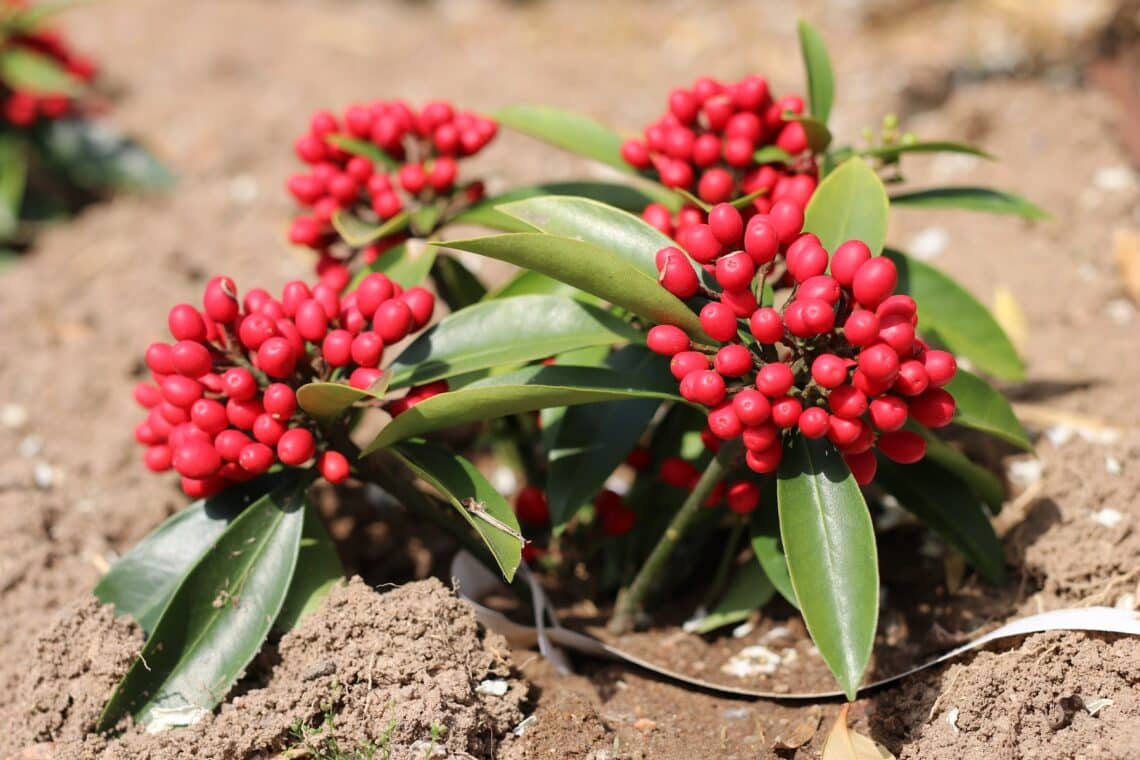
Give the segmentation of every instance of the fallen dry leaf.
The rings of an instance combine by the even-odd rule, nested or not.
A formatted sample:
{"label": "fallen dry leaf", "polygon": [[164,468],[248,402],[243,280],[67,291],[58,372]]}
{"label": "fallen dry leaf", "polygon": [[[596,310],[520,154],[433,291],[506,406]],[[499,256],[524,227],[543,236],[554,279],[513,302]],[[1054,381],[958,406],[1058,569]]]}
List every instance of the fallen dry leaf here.
{"label": "fallen dry leaf", "polygon": [[825,743],[822,754],[822,760],[895,760],[895,756],[879,744],[868,738],[849,729],[847,723],[849,705],[844,704]]}
{"label": "fallen dry leaf", "polygon": [[1118,228],[1114,234],[1114,258],[1121,276],[1122,283],[1134,303],[1140,305],[1140,232],[1127,228]]}
{"label": "fallen dry leaf", "polygon": [[818,708],[814,708],[808,715],[794,724],[786,731],[780,734],[774,742],[777,749],[796,749],[808,743],[815,735],[822,717],[821,712]]}
{"label": "fallen dry leaf", "polygon": [[1026,344],[1028,329],[1028,322],[1024,312],[1011,291],[1003,286],[997,286],[994,291],[992,312],[995,319],[1019,352],[1024,350]]}

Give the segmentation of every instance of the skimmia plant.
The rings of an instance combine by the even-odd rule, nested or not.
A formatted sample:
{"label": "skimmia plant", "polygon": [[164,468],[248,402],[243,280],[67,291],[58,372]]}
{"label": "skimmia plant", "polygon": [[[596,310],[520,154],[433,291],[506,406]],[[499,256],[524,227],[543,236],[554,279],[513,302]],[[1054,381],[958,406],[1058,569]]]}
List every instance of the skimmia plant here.
{"label": "skimmia plant", "polygon": [[[622,634],[666,592],[685,589],[718,603],[704,630],[744,618],[778,593],[797,608],[844,691],[853,697],[868,663],[878,616],[878,560],[869,504],[889,494],[959,551],[991,583],[1005,580],[1001,548],[987,518],[1003,504],[1001,481],[941,436],[944,429],[970,429],[1027,450],[1031,445],[1005,399],[985,378],[1020,381],[1023,366],[999,324],[980,303],[938,269],[885,246],[889,207],[963,208],[1038,217],[1037,207],[1009,193],[970,187],[892,191],[908,153],[948,151],[988,157],[971,146],[901,137],[890,123],[882,140],[863,146],[834,146],[827,124],[833,93],[832,69],[817,33],[801,24],[808,96],[774,95],[760,75],[727,84],[706,77],[669,95],[666,113],[629,140],[587,117],[547,107],[514,105],[487,118],[436,101],[417,109],[399,101],[352,105],[341,116],[319,111],[294,147],[308,167],[287,182],[301,208],[290,239],[318,252],[317,283],[290,282],[277,297],[257,288],[241,293],[226,276],[208,282],[200,307],[178,304],[168,315],[171,340],[146,350],[151,379],[134,390],[146,412],[136,431],[148,468],[177,471],[186,494],[197,498],[117,562],[95,593],[137,619],[148,636],[142,656],[113,694],[100,723],[105,730],[129,714],[149,723],[184,723],[218,704],[273,629],[288,629],[343,575],[332,544],[306,492],[317,478],[375,482],[419,518],[431,521],[510,581],[524,558],[546,573],[585,563],[601,596],[614,601],[611,630]],[[461,166],[502,128],[528,134],[622,170],[629,182],[566,182],[519,188],[489,199]],[[487,447],[526,476],[516,494],[499,494],[467,457]],[[478,255],[514,264],[518,274],[492,289],[464,265]],[[492,228],[498,235],[442,241],[454,223]],[[446,302],[448,314],[436,320],[435,292]]]}
{"label": "skimmia plant", "polygon": [[103,107],[95,92],[97,69],[92,61],[74,51],[57,31],[49,27],[52,15],[66,3],[31,4],[25,0],[0,0],[0,247],[16,249],[27,245],[36,224],[70,214],[85,203],[117,190],[139,190],[168,185],[169,174],[140,147],[94,117]]}

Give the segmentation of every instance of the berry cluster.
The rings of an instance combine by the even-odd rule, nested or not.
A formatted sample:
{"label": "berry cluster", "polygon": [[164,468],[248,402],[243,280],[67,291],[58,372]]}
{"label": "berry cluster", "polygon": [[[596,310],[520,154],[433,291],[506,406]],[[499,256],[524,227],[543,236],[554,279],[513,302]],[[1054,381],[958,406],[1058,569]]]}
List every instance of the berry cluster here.
{"label": "berry cluster", "polygon": [[[216,276],[205,286],[202,311],[187,303],[174,306],[168,314],[168,328],[175,342],[150,344],[144,357],[154,383],[140,382],[134,390],[135,399],[149,412],[135,430],[136,440],[147,447],[143,462],[156,473],[173,468],[182,476],[182,489],[192,497],[211,495],[231,483],[251,479],[278,464],[299,468],[315,458],[320,474],[334,484],[344,481],[351,471],[346,456],[329,447],[316,423],[297,408],[296,389],[309,382],[347,379],[351,387],[370,389],[381,377],[380,364],[385,347],[424,327],[433,315],[436,297],[420,286],[403,290],[382,274],[373,273],[344,298],[323,281],[311,287],[298,280],[286,284],[279,300],[262,289],[251,289],[240,302],[232,279]],[[394,414],[441,390],[434,383],[390,404]]]}
{"label": "berry cluster", "polygon": [[[669,95],[667,113],[644,130],[644,137],[627,140],[620,149],[625,162],[642,171],[654,169],[665,186],[694,192],[703,202],[714,205],[760,192],[751,205],[757,212],[766,213],[777,200],[791,200],[804,207],[817,185],[817,175],[804,125],[786,115],[803,113],[803,99],[793,94],[774,100],[765,78],[755,75],[727,85],[708,77],[699,78],[690,89],[678,88]],[[675,219],[664,205],[651,204],[643,211],[643,219],[672,237],[680,230],[704,220],[702,211],[694,205],[686,205]],[[757,163],[758,150],[773,145],[794,158],[789,165],[779,162]]]}
{"label": "berry cluster", "polygon": [[[683,398],[708,406],[709,442],[743,438],[748,468],[760,473],[774,472],[782,457],[784,436],[798,429],[807,438],[827,437],[840,450],[860,485],[870,482],[876,470],[875,447],[894,462],[913,463],[925,455],[925,440],[917,433],[902,429],[909,419],[932,429],[950,423],[955,410],[954,398],[942,388],[957,372],[952,354],[930,348],[916,336],[917,310],[912,297],[893,294],[899,277],[892,260],[874,256],[862,241],[843,242],[830,255],[813,233],[801,234],[803,214],[794,203],[776,202],[768,214],[756,214],[746,223],[738,210],[725,203],[711,209],[707,224],[695,225],[686,240],[690,256],[674,246],[660,250],[657,257],[661,285],[681,299],[703,292],[710,299],[699,312],[703,330],[718,343],[717,347],[693,346],[688,336],[676,326],[660,325],[649,330],[648,346],[657,353],[668,355]],[[759,305],[755,294],[780,264],[792,289],[782,309]],[[704,266],[723,290],[716,292],[702,288],[693,259]]]}
{"label": "berry cluster", "polygon": [[[401,101],[381,101],[348,106],[341,120],[328,111],[318,111],[311,117],[309,130],[295,141],[294,149],[300,159],[311,166],[310,172],[292,175],[286,186],[295,199],[310,211],[294,218],[289,233],[290,242],[314,249],[322,254],[317,268],[322,280],[340,290],[348,283],[349,265],[358,254],[365,265],[370,264],[387,249],[405,238],[401,230],[359,250],[333,250],[339,239],[330,221],[337,210],[349,209],[362,218],[384,223],[401,213],[431,206],[438,211],[435,225],[483,196],[482,182],[460,185],[458,159],[476,154],[496,136],[497,123],[473,112],[456,110],[448,101],[431,101],[417,112]],[[335,136],[368,143],[388,159],[383,167],[364,155],[355,154],[335,144]],[[417,230],[424,235],[432,230]]]}
{"label": "berry cluster", "polygon": [[[22,48],[53,60],[79,82],[87,83],[94,79],[96,72],[94,64],[89,59],[74,53],[57,32],[43,29],[7,33],[0,27],[0,54],[6,49]],[[37,93],[13,89],[0,82],[0,122],[23,128],[30,127],[41,119],[57,119],[68,115],[74,108],[74,100],[66,95]],[[18,12],[27,8],[27,3],[22,0],[6,0],[0,3],[0,26],[3,27],[3,12]]]}

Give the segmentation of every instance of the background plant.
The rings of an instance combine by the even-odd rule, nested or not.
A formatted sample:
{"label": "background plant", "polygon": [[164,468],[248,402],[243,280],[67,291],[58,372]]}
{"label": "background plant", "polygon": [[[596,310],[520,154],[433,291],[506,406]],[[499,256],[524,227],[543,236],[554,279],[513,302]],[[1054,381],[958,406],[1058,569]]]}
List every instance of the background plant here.
{"label": "background plant", "polygon": [[[987,518],[1004,497],[998,479],[929,430],[894,431],[884,417],[838,414],[830,394],[864,364],[846,321],[856,303],[880,321],[867,350],[887,344],[946,389],[917,412],[913,401],[883,401],[934,428],[950,422],[1025,448],[1030,444],[1003,397],[985,379],[952,367],[951,353],[966,358],[982,374],[1017,381],[1023,367],[1000,327],[984,307],[935,268],[884,247],[889,204],[959,206],[1040,217],[1038,209],[1012,194],[968,187],[889,194],[907,152],[981,152],[957,143],[917,141],[888,133],[879,145],[834,148],[827,126],[834,79],[818,36],[801,26],[809,93],[806,116],[780,99],[734,100],[761,81],[753,76],[727,88],[706,78],[704,104],[726,94],[735,113],[774,114],[754,139],[694,114],[701,131],[748,138],[752,149],[711,161],[690,176],[659,158],[647,133],[647,162],[616,133],[583,117],[545,107],[515,105],[492,116],[500,123],[627,171],[631,184],[571,183],[522,188],[492,199],[418,197],[398,233],[371,204],[377,194],[360,186],[320,222],[349,276],[240,303],[231,283],[215,279],[203,305],[208,319],[171,319],[172,337],[204,347],[210,366],[158,366],[156,408],[189,400],[191,425],[196,394],[221,396],[205,378],[247,362],[263,407],[255,416],[272,437],[285,422],[308,431],[314,445],[258,478],[229,467],[234,483],[177,514],[116,564],[95,592],[144,624],[147,647],[106,708],[103,729],[130,712],[145,721],[182,710],[187,717],[217,704],[273,627],[288,628],[342,573],[305,490],[319,471],[333,481],[349,474],[305,467],[320,448],[341,454],[351,475],[380,484],[413,512],[433,521],[510,580],[523,555],[525,523],[530,559],[553,572],[581,558],[595,570],[600,594],[618,593],[613,629],[626,630],[651,593],[693,585],[694,569],[717,566],[708,596],[721,602],[708,627],[741,618],[779,593],[801,610],[818,647],[849,696],[853,696],[869,657],[878,609],[877,556],[868,505],[856,479],[895,496],[995,583],[1005,576],[1000,549]],[[711,371],[727,345],[749,365],[738,374],[787,413],[763,447],[718,428],[722,399],[681,387],[690,373],[670,370],[686,351],[713,387],[735,371]],[[372,292],[394,312],[412,311],[406,295],[430,272],[454,311],[388,358],[352,352],[361,335],[378,335]],[[491,292],[456,257],[435,255],[441,244],[361,255],[361,249],[392,234],[434,237],[455,220],[480,224],[507,233],[446,243],[446,247],[516,264],[520,274]],[[441,444],[435,432],[485,422],[478,442],[516,459],[528,482],[517,494],[516,513],[464,454]],[[367,146],[326,139],[349,157],[379,150],[393,163],[401,159],[370,135]],[[275,412],[264,407],[271,379],[289,389],[296,408]],[[779,339],[761,341],[752,317],[768,309],[783,323]],[[875,378],[860,393],[887,398],[898,380],[899,366]],[[385,411],[389,419],[370,440],[351,440],[360,420]],[[842,362],[843,382],[831,383],[814,365],[824,354]],[[225,411],[224,427],[206,431],[223,469],[219,437],[243,426]],[[405,137],[422,144],[439,125],[416,118]],[[348,332],[348,359],[329,351],[328,336]],[[242,338],[247,322],[272,332],[256,347]],[[412,214],[438,205],[446,211],[413,230]],[[766,391],[759,383],[779,365],[792,375]],[[852,440],[834,441],[835,418],[851,420]],[[811,428],[804,408],[823,409],[827,429]],[[889,460],[867,457],[877,429]],[[707,309],[727,305],[730,331]],[[623,495],[610,487],[615,470],[627,476]],[[226,303],[225,320],[210,314],[211,299]],[[869,437],[861,451],[837,451]],[[271,338],[281,352],[260,352]],[[829,317],[809,300],[833,306]]]}

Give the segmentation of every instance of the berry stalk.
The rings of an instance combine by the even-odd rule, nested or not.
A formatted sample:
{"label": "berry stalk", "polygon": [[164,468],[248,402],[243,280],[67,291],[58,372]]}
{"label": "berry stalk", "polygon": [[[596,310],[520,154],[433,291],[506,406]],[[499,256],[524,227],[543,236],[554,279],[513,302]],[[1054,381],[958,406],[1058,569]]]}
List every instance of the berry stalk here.
{"label": "berry stalk", "polygon": [[736,444],[726,444],[715,458],[711,460],[687,498],[668,525],[632,583],[618,594],[613,615],[608,626],[610,633],[617,635],[624,634],[631,629],[636,615],[649,591],[654,585],[677,545],[695,517],[701,510],[706,500],[728,472],[726,463],[731,464],[739,450]]}

